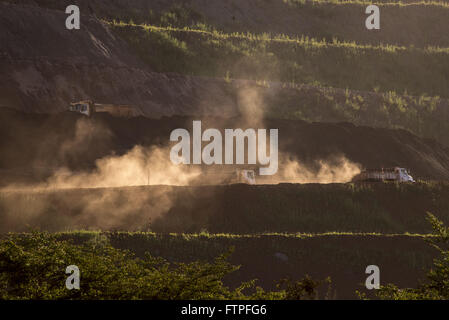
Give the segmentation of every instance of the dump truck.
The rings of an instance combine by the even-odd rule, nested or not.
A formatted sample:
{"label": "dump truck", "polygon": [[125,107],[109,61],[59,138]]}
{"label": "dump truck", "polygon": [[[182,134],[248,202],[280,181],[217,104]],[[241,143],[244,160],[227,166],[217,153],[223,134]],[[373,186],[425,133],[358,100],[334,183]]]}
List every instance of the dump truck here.
{"label": "dump truck", "polygon": [[352,180],[353,182],[386,181],[409,182],[415,182],[415,181],[407,169],[399,167],[393,167],[391,168],[369,169],[364,170],[360,173],[355,176]]}
{"label": "dump truck", "polygon": [[236,177],[237,175],[235,182],[237,183],[256,184],[255,171],[253,170],[236,170]]}
{"label": "dump truck", "polygon": [[239,183],[252,185],[256,184],[256,170],[248,166],[243,166],[243,168],[233,167],[218,167],[202,166],[202,177],[201,182],[208,184],[239,184]]}
{"label": "dump truck", "polygon": [[82,101],[71,103],[69,107],[69,111],[79,113],[89,117],[96,113],[107,113],[113,116],[118,117],[130,118],[138,115],[136,110],[133,106],[125,105],[105,104],[95,103],[89,99]]}
{"label": "dump truck", "polygon": [[234,169],[236,170],[229,171],[225,171],[218,174],[221,178],[223,184],[239,184],[239,183],[252,185],[256,184],[256,175],[255,170],[249,169]]}

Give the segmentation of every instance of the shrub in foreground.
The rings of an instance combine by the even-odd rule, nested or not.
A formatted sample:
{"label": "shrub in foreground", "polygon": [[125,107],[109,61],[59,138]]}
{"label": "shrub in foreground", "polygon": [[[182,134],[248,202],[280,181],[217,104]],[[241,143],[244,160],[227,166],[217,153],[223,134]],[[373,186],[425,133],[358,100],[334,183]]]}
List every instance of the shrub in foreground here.
{"label": "shrub in foreground", "polygon": [[[286,280],[282,283],[287,289],[269,292],[255,286],[255,280],[243,283],[237,288],[231,289],[223,284],[223,278],[230,273],[235,271],[240,267],[232,265],[226,260],[230,252],[219,256],[212,262],[170,263],[163,259],[146,254],[144,258],[139,258],[130,252],[112,247],[106,238],[101,236],[82,244],[76,244],[58,239],[54,234],[36,232],[31,234],[12,234],[0,241],[0,299],[164,299],[311,299],[316,298],[315,290],[319,283],[307,277],[301,281]],[[80,271],[80,290],[68,290],[65,285],[68,276],[65,271],[68,265],[76,265]]]}

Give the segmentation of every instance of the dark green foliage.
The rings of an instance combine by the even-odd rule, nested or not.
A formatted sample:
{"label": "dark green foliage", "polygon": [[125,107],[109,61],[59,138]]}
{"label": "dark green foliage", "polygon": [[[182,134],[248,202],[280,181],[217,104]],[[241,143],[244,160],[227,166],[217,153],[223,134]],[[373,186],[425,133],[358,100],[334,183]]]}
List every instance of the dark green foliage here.
{"label": "dark green foliage", "polygon": [[[295,282],[295,287],[287,286],[287,290],[268,292],[256,286],[254,280],[240,284],[236,289],[230,289],[221,282],[225,276],[239,269],[239,267],[231,265],[227,260],[230,253],[220,255],[211,263],[198,261],[187,263],[170,263],[163,259],[154,257],[147,253],[141,259],[126,251],[113,248],[105,237],[100,235],[78,245],[60,239],[55,235],[35,232],[31,234],[17,234],[8,236],[0,242],[0,299],[154,299],[285,299],[301,299],[305,295],[314,298],[316,287],[321,283],[308,277],[301,281]],[[81,290],[69,290],[65,288],[66,275],[65,270],[68,265],[75,265],[79,267],[81,275]],[[251,293],[245,294],[248,289]]]}
{"label": "dark green foliage", "polygon": [[[320,281],[314,280],[308,274],[300,281],[294,281],[288,278],[283,279],[278,283],[277,288],[285,288],[285,300],[304,300],[319,299],[318,295],[317,288],[325,283],[329,285],[328,293],[329,295],[331,286],[330,287],[331,282],[330,278]],[[324,298],[329,298],[328,295]]]}
{"label": "dark green foliage", "polygon": [[383,287],[376,292],[377,296],[382,299],[405,300],[425,300],[429,299],[434,300],[449,300],[449,227],[445,227],[444,224],[433,215],[428,212],[428,219],[434,231],[434,237],[428,238],[426,239],[430,244],[432,246],[439,251],[440,257],[436,258],[433,265],[427,274],[427,281],[421,284],[416,288],[407,288],[401,289],[393,284],[389,284]]}
{"label": "dark green foliage", "polygon": [[[225,299],[242,297],[241,289],[231,290],[224,286],[221,280],[225,275],[238,269],[227,262],[226,255],[219,256],[213,263],[203,263],[199,262],[171,264],[164,260],[147,254],[144,258],[136,258],[129,252],[113,248],[100,237],[78,246],[66,241],[58,241],[54,235],[43,233],[34,233],[30,235],[11,235],[0,243],[0,298],[5,299]],[[69,265],[77,265],[81,272],[81,290],[66,290],[65,285],[65,268]]]}

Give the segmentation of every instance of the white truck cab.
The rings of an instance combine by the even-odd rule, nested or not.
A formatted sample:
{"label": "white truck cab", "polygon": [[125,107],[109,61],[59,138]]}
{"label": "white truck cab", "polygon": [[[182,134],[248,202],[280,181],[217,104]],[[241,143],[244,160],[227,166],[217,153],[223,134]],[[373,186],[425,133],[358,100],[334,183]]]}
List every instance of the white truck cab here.
{"label": "white truck cab", "polygon": [[397,167],[395,168],[395,172],[398,176],[398,178],[397,180],[401,182],[415,182],[415,181],[411,175],[409,174],[405,168],[401,168]]}

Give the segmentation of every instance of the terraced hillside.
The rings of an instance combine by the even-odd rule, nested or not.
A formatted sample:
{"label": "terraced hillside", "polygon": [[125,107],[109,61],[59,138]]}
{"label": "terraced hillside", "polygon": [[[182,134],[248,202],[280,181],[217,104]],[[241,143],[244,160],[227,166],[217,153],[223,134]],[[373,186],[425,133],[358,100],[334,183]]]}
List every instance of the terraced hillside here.
{"label": "terraced hillside", "polygon": [[[331,298],[356,298],[355,291],[364,287],[366,265],[377,264],[381,269],[381,284],[392,282],[400,286],[415,287],[437,253],[423,241],[430,239],[430,227],[425,220],[425,212],[431,212],[448,225],[449,219],[449,0],[385,0],[123,0],[0,0],[0,235],[38,230],[55,233],[59,238],[94,244],[100,250],[105,242],[143,256],[145,252],[174,261],[210,261],[230,247],[236,247],[230,261],[243,267],[225,281],[232,286],[258,277],[260,285],[274,289],[274,281],[289,276],[296,280],[308,274],[319,280],[332,276]],[[201,120],[205,128],[279,128],[280,174],[255,185],[221,183],[204,165],[170,169],[161,162],[168,161],[169,133],[176,128],[191,128],[192,120]],[[99,113],[89,118],[66,111],[69,103],[85,99],[106,103],[134,105],[140,116],[130,119],[117,118]],[[348,183],[361,168],[392,166],[409,167],[418,183]],[[374,2],[381,9],[381,30],[365,29],[365,7]],[[81,7],[81,30],[65,30],[66,6],[73,3]],[[25,265],[32,254],[7,250],[1,251],[0,260],[15,252]],[[37,234],[37,248],[45,238]],[[2,248],[10,248],[15,244],[2,242]]]}
{"label": "terraced hillside", "polygon": [[329,292],[328,299],[357,299],[356,290],[370,294],[364,287],[366,265],[375,263],[382,269],[381,280],[383,284],[394,283],[402,287],[416,287],[419,279],[425,279],[425,270],[428,269],[437,252],[426,244],[422,235],[327,234],[305,235],[280,234],[262,235],[209,234],[204,232],[200,234],[181,234],[161,235],[150,233],[115,232],[109,233],[86,232],[70,232],[58,234],[61,239],[72,239],[78,243],[95,240],[108,241],[115,247],[130,250],[142,257],[146,251],[172,261],[183,262],[198,261],[210,261],[215,257],[232,247],[236,248],[230,257],[231,264],[242,266],[239,270],[227,276],[224,283],[233,287],[244,281],[257,279],[257,285],[267,289],[274,289],[279,280],[288,277],[295,280],[306,274],[316,279],[323,279],[330,275],[332,282],[330,289],[324,285],[318,288],[319,297],[324,297]]}
{"label": "terraced hillside", "polygon": [[[159,1],[137,0],[105,2],[100,0],[79,0],[75,1],[65,0],[5,0],[11,3],[38,5],[45,8],[63,10],[67,5],[76,3],[87,14],[94,14],[98,17],[112,21],[114,19],[127,22],[132,21],[139,24],[149,24],[157,26],[192,27],[203,25],[228,33],[237,32],[284,34],[294,37],[300,35],[321,39],[331,40],[337,38],[342,41],[353,41],[364,44],[377,44],[381,43],[420,47],[433,46],[449,46],[448,26],[447,21],[449,17],[449,2],[445,0],[380,0],[376,1],[346,0],[249,0],[242,1],[222,0],[175,0]],[[381,31],[368,32],[364,29],[365,9],[369,4],[377,4],[381,7],[382,23]]]}
{"label": "terraced hillside", "polygon": [[[100,1],[79,1],[86,28],[73,33],[63,29],[65,1],[3,1],[0,19],[2,30],[11,30],[2,34],[2,49],[0,62],[4,71],[0,78],[2,86],[1,105],[29,111],[56,112],[66,109],[69,102],[87,98],[102,102],[130,103],[137,106],[145,116],[155,118],[165,115],[238,115],[242,103],[238,98],[249,89],[254,92],[267,117],[330,122],[346,121],[369,126],[407,129],[418,135],[449,145],[448,83],[449,63],[446,35],[448,7],[446,2],[416,3],[381,3],[383,28],[379,31],[369,31],[364,28],[364,2],[307,2],[303,4],[279,1],[210,2],[206,5],[199,1],[173,2],[134,1],[132,6],[120,1],[106,4]],[[321,17],[320,23],[310,24],[313,30],[325,30],[329,35],[309,33],[299,25],[309,23],[295,14],[307,17]],[[229,10],[235,17],[239,11],[246,16],[232,29],[224,20]],[[388,19],[389,9],[395,9],[394,23]],[[348,14],[348,8],[356,7],[359,14]],[[430,42],[414,41],[415,35]],[[408,10],[419,12],[414,18]],[[269,20],[280,16],[284,17],[275,22]],[[339,33],[337,24],[346,30]],[[21,43],[13,40],[20,35]],[[284,27],[295,28],[288,32]]]}

